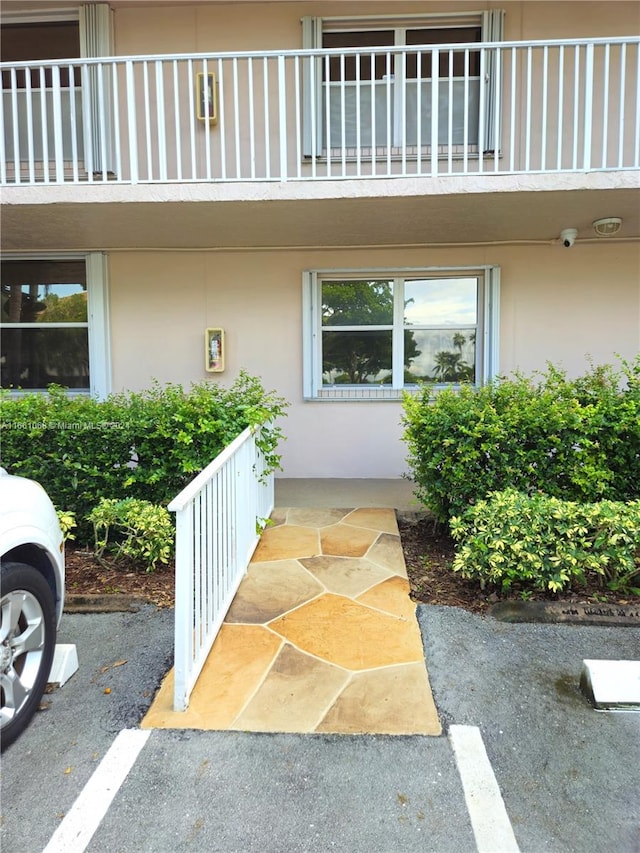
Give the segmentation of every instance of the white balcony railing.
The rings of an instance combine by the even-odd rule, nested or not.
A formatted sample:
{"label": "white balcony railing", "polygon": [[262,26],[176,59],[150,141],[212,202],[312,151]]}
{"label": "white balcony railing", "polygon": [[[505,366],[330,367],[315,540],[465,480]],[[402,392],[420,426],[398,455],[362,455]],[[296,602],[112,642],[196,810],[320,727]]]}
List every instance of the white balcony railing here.
{"label": "white balcony railing", "polygon": [[170,503],[168,509],[176,513],[175,662],[174,710],[179,711],[187,710],[190,695],[209,653],[259,540],[258,523],[269,518],[274,506],[274,488],[273,473],[265,474],[264,459],[256,443],[254,430],[248,428],[220,454]]}
{"label": "white balcony railing", "polygon": [[[33,63],[0,63],[2,75],[0,177],[2,184],[275,181],[407,176],[540,173],[634,169],[640,168],[640,38],[623,38],[339,50],[131,57]],[[208,96],[198,97],[198,79],[210,82]],[[380,79],[370,79],[372,67]]]}

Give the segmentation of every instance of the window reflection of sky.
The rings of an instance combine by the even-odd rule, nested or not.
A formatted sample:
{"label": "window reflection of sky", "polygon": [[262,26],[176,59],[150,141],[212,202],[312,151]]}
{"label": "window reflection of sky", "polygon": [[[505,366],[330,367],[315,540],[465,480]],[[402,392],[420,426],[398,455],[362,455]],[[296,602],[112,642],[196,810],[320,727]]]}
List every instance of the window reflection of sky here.
{"label": "window reflection of sky", "polygon": [[415,280],[405,281],[405,325],[424,325],[446,327],[454,327],[468,325],[475,325],[477,310],[477,278],[471,278]]}

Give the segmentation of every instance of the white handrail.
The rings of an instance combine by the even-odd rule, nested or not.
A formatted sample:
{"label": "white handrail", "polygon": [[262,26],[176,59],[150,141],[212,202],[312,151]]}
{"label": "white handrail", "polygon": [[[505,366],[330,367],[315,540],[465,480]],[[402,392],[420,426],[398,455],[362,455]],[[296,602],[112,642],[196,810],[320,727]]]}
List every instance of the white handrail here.
{"label": "white handrail", "polygon": [[168,508],[176,513],[175,603],[174,706],[175,711],[186,711],[191,693],[223,622],[258,542],[260,523],[268,518],[274,506],[273,472],[265,474],[264,458],[257,445],[255,429],[247,428],[227,447],[171,501]]}

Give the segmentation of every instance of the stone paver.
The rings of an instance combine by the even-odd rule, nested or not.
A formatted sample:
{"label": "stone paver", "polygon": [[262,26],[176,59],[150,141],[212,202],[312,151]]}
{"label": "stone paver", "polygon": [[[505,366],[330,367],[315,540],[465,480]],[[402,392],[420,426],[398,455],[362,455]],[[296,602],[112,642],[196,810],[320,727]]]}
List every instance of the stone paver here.
{"label": "stone paver", "polygon": [[442,732],[429,683],[419,627],[416,620],[394,511],[390,509],[278,509],[262,537],[191,697],[189,708],[184,714],[172,711],[173,675],[169,673],[143,723],[143,727],[219,729],[265,732],[310,732],[408,734],[437,735]]}

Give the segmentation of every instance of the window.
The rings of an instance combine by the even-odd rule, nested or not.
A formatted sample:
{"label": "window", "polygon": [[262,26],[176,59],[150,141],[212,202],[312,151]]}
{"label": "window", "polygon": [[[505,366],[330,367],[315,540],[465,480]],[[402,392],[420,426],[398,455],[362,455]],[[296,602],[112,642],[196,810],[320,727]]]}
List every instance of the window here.
{"label": "window", "polygon": [[[495,57],[492,51],[481,52],[465,45],[501,40],[504,14],[500,9],[485,13],[370,19],[365,18],[303,19],[303,47],[342,51],[319,57],[305,66],[305,154],[316,157],[329,149],[366,149],[419,148],[430,146],[436,139],[438,146],[479,147],[481,135],[484,151],[494,150],[497,143]],[[439,45],[444,46],[438,55],[437,69],[433,67],[433,49]]]}
{"label": "window", "polygon": [[[384,31],[323,32],[323,47],[344,49],[379,46],[390,47],[388,52],[372,54],[346,54],[343,60],[340,56],[329,56],[323,66],[324,97],[329,99],[327,126],[330,130],[330,148],[340,148],[343,136],[347,147],[390,145],[394,147],[405,145],[413,146],[431,141],[432,83],[432,55],[430,51],[408,52],[394,52],[393,48],[417,45],[477,42],[481,41],[481,27],[399,29]],[[451,109],[452,139],[453,144],[478,144],[479,68],[479,51],[444,52],[439,56],[438,143],[444,145],[448,141],[449,113]],[[465,128],[465,104],[468,104],[468,114]],[[326,128],[323,143],[326,147]]]}
{"label": "window", "polygon": [[78,257],[47,259],[4,259],[1,270],[1,301],[0,328],[2,336],[0,356],[1,387],[33,391],[45,390],[50,384],[59,384],[75,392],[92,393],[102,397],[108,390],[108,366],[106,336],[106,308],[103,260],[101,255]]}
{"label": "window", "polygon": [[360,274],[310,272],[305,275],[305,397],[335,399],[397,399],[404,390],[425,381],[449,386],[468,381],[478,385],[496,373],[499,269],[492,267],[472,270],[462,269],[429,270],[382,274],[375,272]]}
{"label": "window", "polygon": [[[88,172],[113,171],[111,114],[112,98],[110,74],[100,72],[96,65],[81,69],[79,57],[108,56],[113,55],[113,36],[112,13],[107,3],[82,4],[78,10],[58,9],[9,14],[2,26],[3,62],[29,61],[32,65],[29,73],[22,69],[2,71],[4,121],[3,142],[7,161],[53,162],[59,156],[64,161],[82,160]],[[55,116],[59,107],[62,116]],[[71,60],[67,64],[58,60]],[[48,164],[44,173],[48,177]]]}

